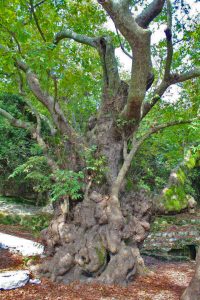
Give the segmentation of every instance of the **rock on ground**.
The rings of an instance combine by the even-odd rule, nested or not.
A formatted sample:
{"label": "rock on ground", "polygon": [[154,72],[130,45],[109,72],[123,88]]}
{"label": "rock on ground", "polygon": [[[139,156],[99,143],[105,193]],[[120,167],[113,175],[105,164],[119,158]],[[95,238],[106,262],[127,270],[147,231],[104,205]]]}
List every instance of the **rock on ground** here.
{"label": "rock on ground", "polygon": [[27,271],[22,270],[18,271],[11,271],[0,273],[0,290],[8,290],[18,288],[24,286],[29,280],[29,272]]}
{"label": "rock on ground", "polygon": [[29,256],[42,255],[44,251],[44,247],[40,244],[27,239],[21,238],[15,236],[7,235],[9,234],[0,233],[0,248],[8,249],[12,252],[17,252],[21,253],[24,256]]}

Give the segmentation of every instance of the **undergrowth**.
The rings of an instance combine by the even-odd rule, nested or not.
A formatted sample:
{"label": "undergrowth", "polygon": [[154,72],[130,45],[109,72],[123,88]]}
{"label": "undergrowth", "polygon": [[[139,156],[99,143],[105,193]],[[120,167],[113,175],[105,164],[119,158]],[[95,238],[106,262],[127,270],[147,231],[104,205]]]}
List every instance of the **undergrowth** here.
{"label": "undergrowth", "polygon": [[20,225],[25,229],[30,231],[36,235],[38,235],[42,229],[47,228],[52,217],[50,214],[45,214],[45,213],[32,216],[27,216],[12,214],[0,213],[0,224],[9,225]]}

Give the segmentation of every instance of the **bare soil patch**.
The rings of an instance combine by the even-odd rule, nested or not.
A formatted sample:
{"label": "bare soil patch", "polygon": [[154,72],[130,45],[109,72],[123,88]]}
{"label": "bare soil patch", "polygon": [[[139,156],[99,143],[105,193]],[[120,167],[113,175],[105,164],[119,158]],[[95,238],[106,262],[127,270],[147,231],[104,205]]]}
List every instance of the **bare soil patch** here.
{"label": "bare soil patch", "polygon": [[13,269],[22,268],[23,265],[23,261],[22,257],[16,254],[10,253],[8,250],[4,249],[0,249],[0,272],[1,272],[5,270],[11,270]]}

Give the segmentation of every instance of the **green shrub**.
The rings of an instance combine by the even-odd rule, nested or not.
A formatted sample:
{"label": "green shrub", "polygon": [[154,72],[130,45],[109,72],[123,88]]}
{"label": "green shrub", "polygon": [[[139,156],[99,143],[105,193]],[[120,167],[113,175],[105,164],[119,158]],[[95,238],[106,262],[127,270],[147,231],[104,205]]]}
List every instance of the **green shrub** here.
{"label": "green shrub", "polygon": [[13,214],[9,215],[5,213],[0,213],[0,224],[9,225],[20,225],[24,227],[24,228],[33,232],[34,233],[39,233],[40,231],[48,226],[52,217],[50,214],[39,214],[32,216],[15,215]]}

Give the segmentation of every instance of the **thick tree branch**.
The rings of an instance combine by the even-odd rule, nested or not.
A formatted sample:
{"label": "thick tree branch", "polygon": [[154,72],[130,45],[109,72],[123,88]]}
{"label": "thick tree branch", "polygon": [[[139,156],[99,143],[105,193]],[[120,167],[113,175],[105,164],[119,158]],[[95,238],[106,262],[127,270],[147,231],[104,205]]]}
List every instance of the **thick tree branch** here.
{"label": "thick tree branch", "polygon": [[47,94],[43,91],[41,87],[38,79],[36,75],[30,70],[28,65],[25,63],[21,61],[17,60],[15,63],[18,67],[21,70],[25,73],[27,80],[29,86],[31,90],[34,94],[47,109],[51,109],[50,108],[53,104],[53,99]]}
{"label": "thick tree branch", "polygon": [[[36,116],[40,116],[38,117],[45,122],[48,126],[50,130],[52,136],[54,136],[55,135],[57,131],[56,129],[51,122],[49,118],[44,115],[39,113],[36,109],[30,102],[31,101],[27,101],[25,98],[24,100],[30,109],[32,113]],[[40,121],[37,123],[39,124],[42,122]]]}
{"label": "thick tree branch", "polygon": [[100,3],[110,16],[116,26],[127,40],[130,44],[131,46],[135,45],[135,43],[147,34],[147,31],[140,27],[136,22],[130,10],[128,5],[129,1],[125,1],[107,0],[102,1],[98,0],[99,4]]}
{"label": "thick tree branch", "polygon": [[75,131],[70,125],[65,116],[58,102],[54,105],[54,98],[42,89],[39,81],[36,74],[31,71],[27,65],[23,62],[17,60],[16,63],[19,68],[25,73],[27,82],[31,91],[36,97],[48,110],[50,114],[55,125],[62,134],[66,137],[71,150],[74,149],[74,151],[80,148],[83,143],[83,141],[81,137],[77,135]]}
{"label": "thick tree branch", "polygon": [[25,73],[27,72],[29,68],[27,64],[22,61],[18,60],[15,60],[15,65],[21,70]]}
{"label": "thick tree branch", "polygon": [[87,35],[78,34],[70,30],[66,29],[66,30],[61,31],[55,35],[54,40],[54,44],[56,45],[62,40],[68,38],[68,39],[72,39],[77,42],[94,47],[95,49],[97,46],[97,45],[99,38],[94,38],[86,36]]}
{"label": "thick tree branch", "polygon": [[155,90],[151,99],[151,102],[145,102],[143,106],[142,118],[144,118],[148,113],[161,98],[162,96],[170,85],[168,82],[163,80],[160,84]]}
{"label": "thick tree branch", "polygon": [[0,108],[0,115],[7,119],[11,125],[15,127],[20,128],[26,129],[32,133],[35,131],[35,130],[32,124],[29,123],[15,118],[9,113],[3,109]]}
{"label": "thick tree branch", "polygon": [[118,69],[118,65],[115,54],[115,50],[111,40],[109,37],[103,37],[99,39],[98,44],[98,52],[100,56],[101,61],[103,70],[104,84],[104,88],[107,89],[107,88],[113,93],[113,97],[118,90],[120,83],[120,79]]}
{"label": "thick tree branch", "polygon": [[115,54],[115,50],[112,43],[111,39],[108,37],[94,37],[96,38],[85,36],[87,35],[78,34],[70,30],[66,29],[56,34],[54,40],[54,44],[56,45],[62,40],[66,38],[71,39],[79,43],[91,46],[91,47],[96,48],[100,56],[101,61],[103,70],[104,84],[104,88],[109,88],[111,92],[112,91],[117,91],[120,83],[117,60],[116,59]]}
{"label": "thick tree branch", "polygon": [[134,59],[132,61],[132,65],[131,78],[127,101],[127,103],[121,113],[121,117],[130,120],[135,120],[137,124],[141,117],[141,109],[142,105],[146,92],[148,81],[152,74],[152,66],[151,59],[150,42],[151,32],[139,26],[135,20],[127,4],[123,1],[106,0],[101,2],[102,6],[108,13],[114,22],[117,28],[126,39],[129,43],[131,47]]}
{"label": "thick tree branch", "polygon": [[58,83],[57,79],[58,80],[55,74],[52,74],[51,71],[48,71],[48,79],[49,77],[53,80],[54,88],[54,109],[55,111],[55,106],[58,100]]}
{"label": "thick tree branch", "polygon": [[30,106],[32,111],[35,115],[36,116],[37,124],[35,132],[35,136],[38,143],[41,148],[42,148],[44,156],[46,157],[48,165],[50,166],[53,172],[54,172],[59,169],[59,168],[56,162],[50,157],[48,153],[48,149],[47,145],[41,135],[41,119],[39,114],[36,109],[29,105]]}
{"label": "thick tree branch", "polygon": [[130,168],[131,162],[135,154],[139,147],[136,141],[135,134],[134,135],[132,139],[132,147],[129,153],[125,155],[123,164],[114,183],[113,182],[112,191],[112,195],[114,195],[117,199],[122,184],[124,180],[125,176]]}
{"label": "thick tree branch", "polygon": [[51,121],[45,116],[40,114],[40,118],[43,120],[44,120],[45,123],[47,123],[50,129],[51,135],[54,136],[55,135],[57,131],[55,127],[53,125]]}
{"label": "thick tree branch", "polygon": [[200,76],[200,68],[195,68],[191,70],[184,73],[179,73],[181,74],[175,73],[176,74],[171,74],[170,79],[170,84],[174,84],[183,82],[188,80],[193,79]]}
{"label": "thick tree branch", "polygon": [[167,0],[167,29],[166,27],[165,32],[167,43],[167,55],[165,67],[164,80],[166,81],[169,79],[173,56],[173,50],[172,33],[172,9],[171,0]]}
{"label": "thick tree branch", "polygon": [[136,17],[136,20],[137,24],[143,28],[147,28],[150,23],[161,13],[165,2],[165,0],[154,0],[143,10],[141,14]]}
{"label": "thick tree branch", "polygon": [[53,78],[54,84],[54,108],[55,110],[55,106],[57,102],[58,98],[58,87],[57,78],[55,77]]}

